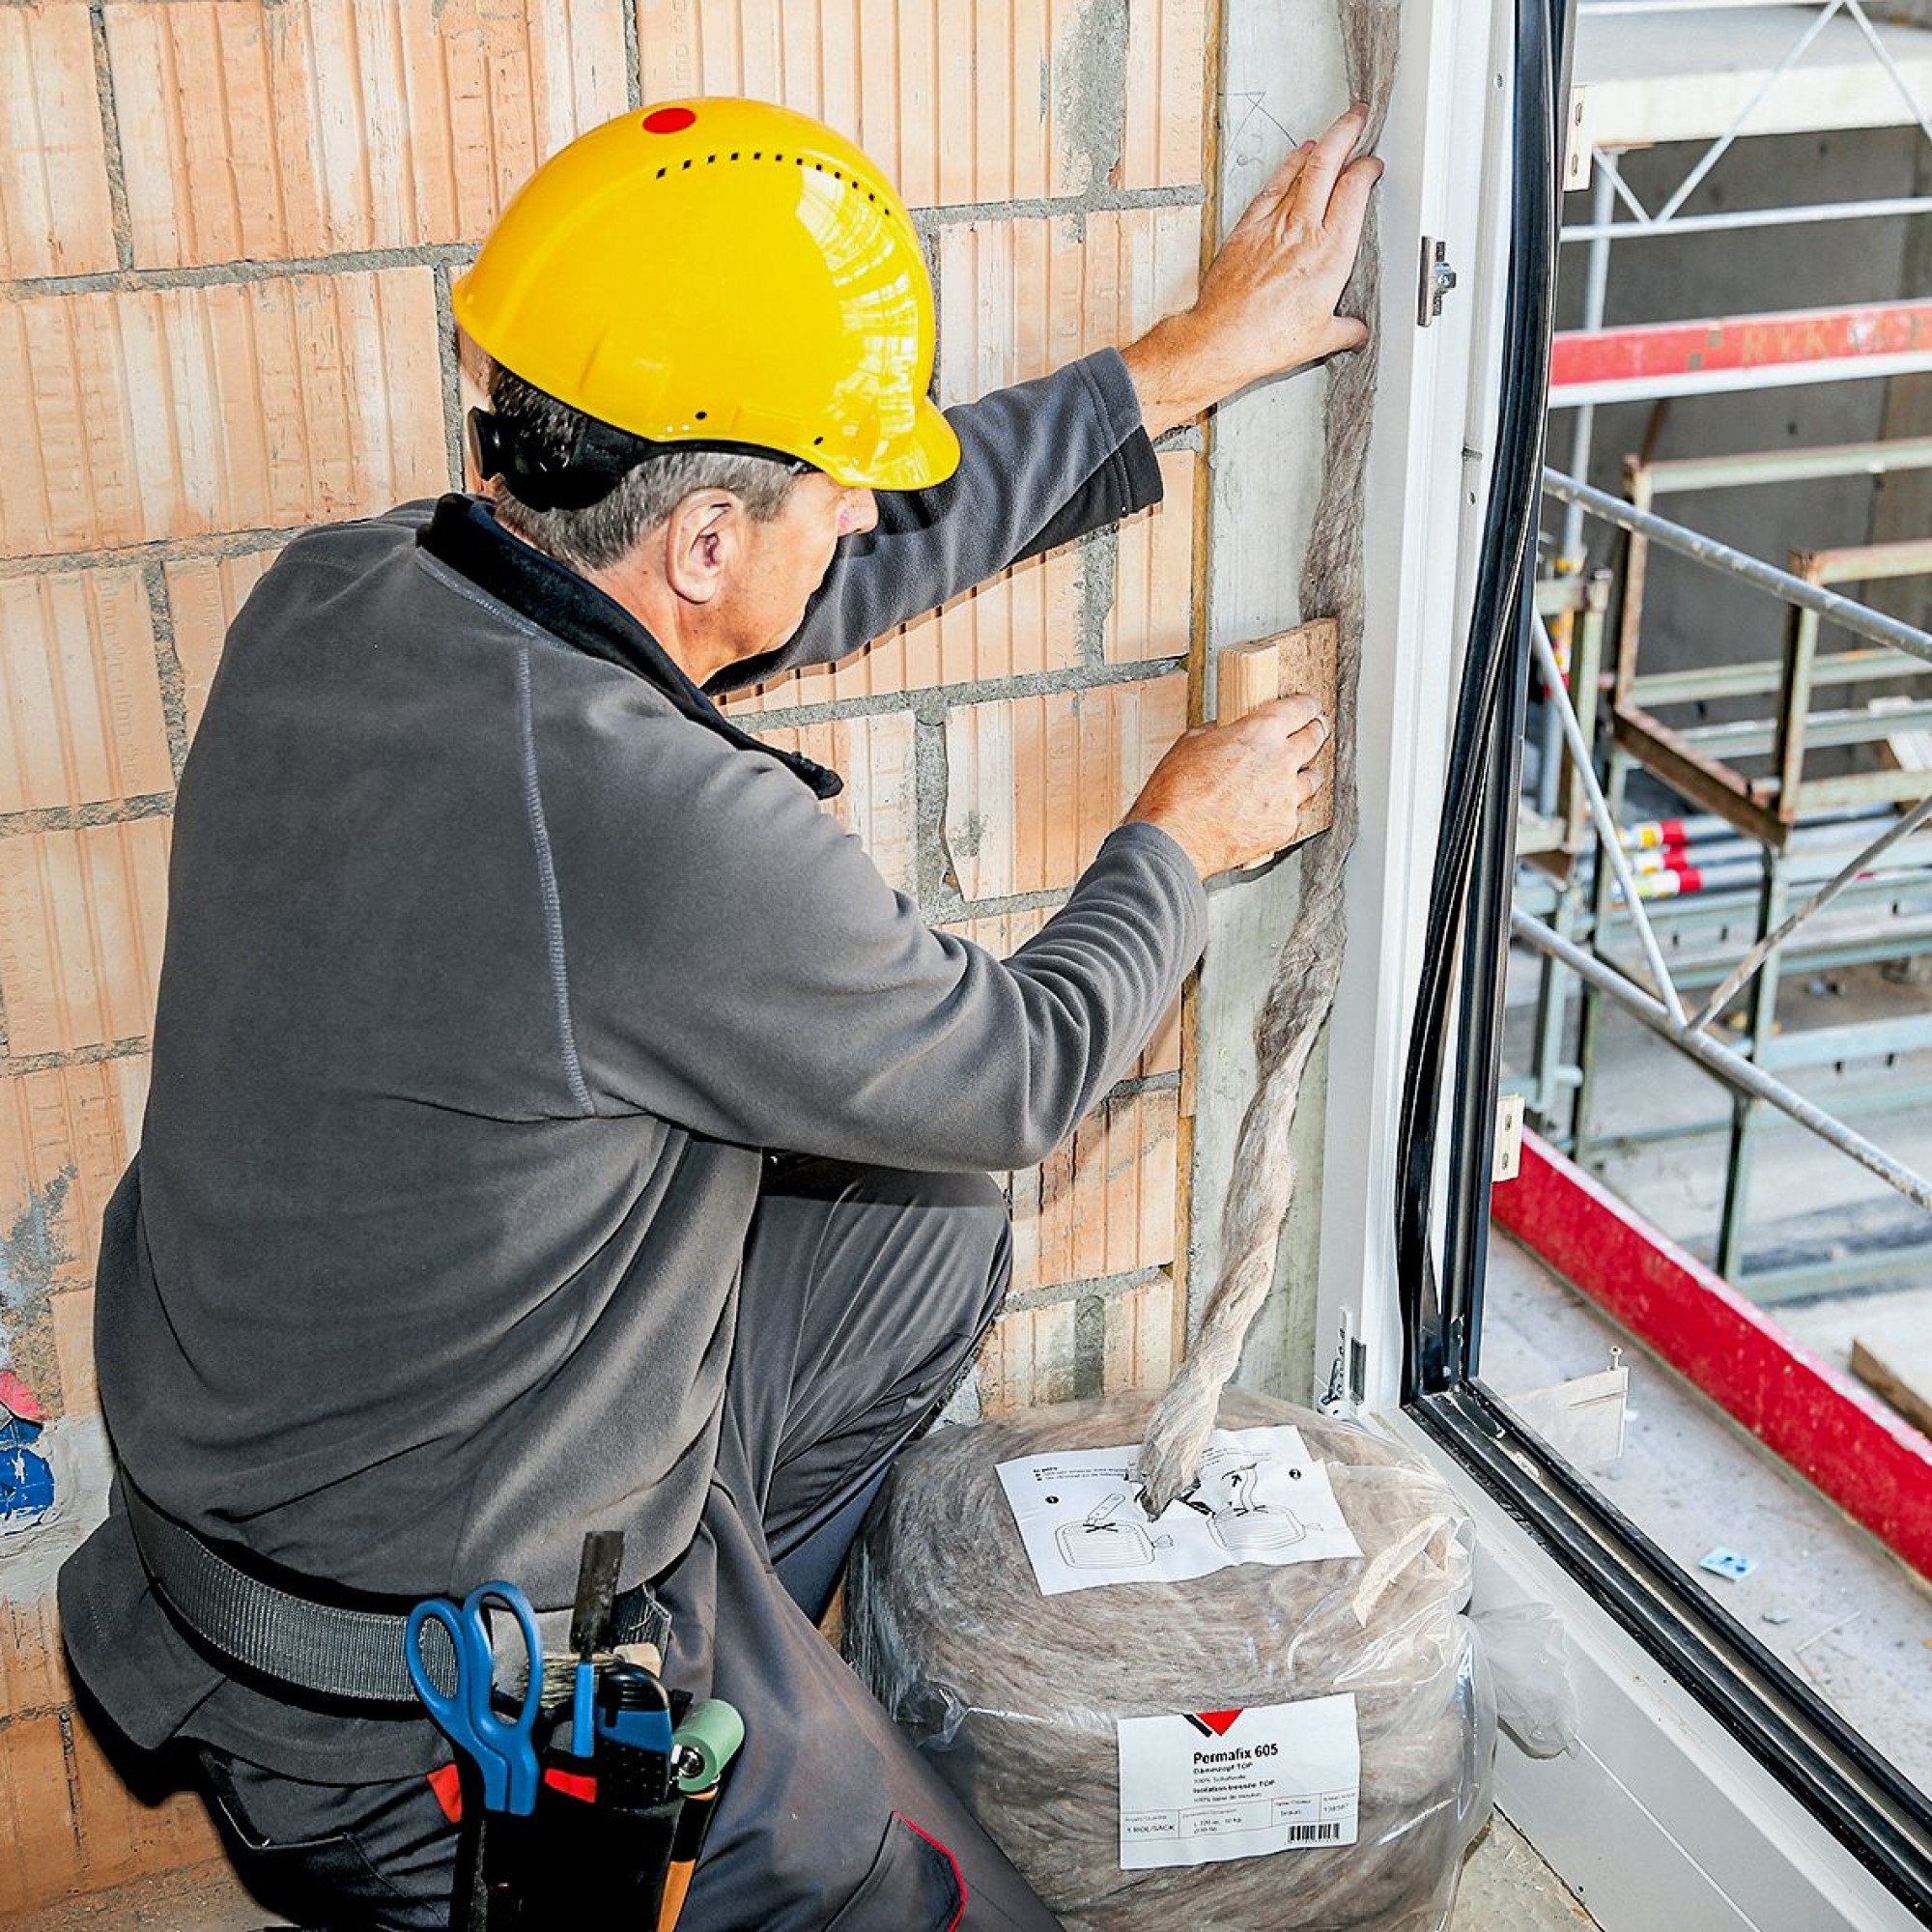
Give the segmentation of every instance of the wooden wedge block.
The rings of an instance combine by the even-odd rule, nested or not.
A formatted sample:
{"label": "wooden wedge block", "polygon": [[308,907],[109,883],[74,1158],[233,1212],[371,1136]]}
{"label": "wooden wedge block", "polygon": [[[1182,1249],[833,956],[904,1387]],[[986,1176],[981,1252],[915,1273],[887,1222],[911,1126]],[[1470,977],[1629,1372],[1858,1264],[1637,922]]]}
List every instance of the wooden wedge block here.
{"label": "wooden wedge block", "polygon": [[1303,693],[1315,697],[1331,724],[1331,736],[1313,766],[1322,784],[1312,803],[1302,837],[1327,830],[1332,821],[1339,628],[1335,618],[1317,618],[1271,638],[1222,648],[1218,655],[1218,720],[1230,722],[1279,696]]}
{"label": "wooden wedge block", "polygon": [[1918,1429],[1932,1435],[1932,1335],[1927,1335],[1922,1315],[1889,1322],[1876,1322],[1853,1339],[1850,1366],[1853,1374]]}

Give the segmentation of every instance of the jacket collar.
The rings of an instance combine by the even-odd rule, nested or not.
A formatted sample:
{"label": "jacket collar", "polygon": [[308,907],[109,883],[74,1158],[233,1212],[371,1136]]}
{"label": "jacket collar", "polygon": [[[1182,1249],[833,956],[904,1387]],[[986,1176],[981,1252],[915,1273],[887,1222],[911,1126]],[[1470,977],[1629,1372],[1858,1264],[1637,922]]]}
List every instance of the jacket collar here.
{"label": "jacket collar", "polygon": [[844,788],[839,775],[810,759],[762,743],[730,721],[632,615],[595,585],[505,530],[483,500],[458,492],[442,496],[417,541],[442,563],[571,647],[640,676],[667,696],[681,715],[724,737],[728,744],[772,757],[794,773],[821,799],[833,797]]}

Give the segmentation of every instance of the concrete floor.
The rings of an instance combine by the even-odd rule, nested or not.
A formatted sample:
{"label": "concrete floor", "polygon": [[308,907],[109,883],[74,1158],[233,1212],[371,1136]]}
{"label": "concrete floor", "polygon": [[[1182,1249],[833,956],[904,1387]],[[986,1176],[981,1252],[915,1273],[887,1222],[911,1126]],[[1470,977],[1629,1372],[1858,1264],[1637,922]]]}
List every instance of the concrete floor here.
{"label": "concrete floor", "polygon": [[[1694,1578],[1922,1788],[1932,1793],[1932,1589],[1694,1390],[1513,1243],[1493,1238],[1484,1311],[1481,1378],[1504,1397],[1605,1368],[1616,1346],[1631,1373],[1626,1450],[1620,1461],[1595,1469],[1607,1496],[1692,1575]],[[1754,1558],[1753,1573],[1734,1582],[1696,1567],[1717,1547]],[[1807,1322],[1846,1328],[1853,1319],[1841,1305],[1829,1317],[1807,1310]]]}
{"label": "concrete floor", "polygon": [[[1633,1369],[1629,1445],[1620,1464],[1599,1471],[1609,1496],[1923,1787],[1932,1792],[1932,1589],[1762,1450],[1703,1397],[1632,1345],[1599,1314],[1504,1240],[1493,1243],[1483,1336],[1483,1379],[1508,1393],[1605,1367],[1609,1347],[1621,1343]],[[1745,1253],[1753,1266],[1871,1257],[1874,1277],[1868,1285],[1776,1303],[1765,1311],[1802,1346],[1845,1371],[1855,1336],[1880,1327],[1932,1330],[1932,1217],[1811,1134],[1768,1112],[1757,1141]],[[1613,1009],[1606,1014],[1593,1123],[1602,1140],[1591,1169],[1663,1232],[1709,1261],[1724,1193],[1726,1147],[1721,1134],[1645,1146],[1613,1138],[1616,1130],[1713,1120],[1726,1113],[1727,1091],[1655,1036]],[[1932,1172],[1932,1108],[1872,1112],[1871,1102],[1932,1081],[1932,1053],[1811,1067],[1783,1077],[1920,1173]],[[1777,1019],[1781,1034],[1925,1012],[1932,991],[1870,966],[1785,974]],[[1520,952],[1512,961],[1505,1046],[1506,1072],[1527,1070],[1535,964]],[[1694,1569],[1699,1558],[1718,1546],[1756,1557],[1756,1571],[1736,1583]]]}
{"label": "concrete floor", "polygon": [[[270,1918],[247,1896],[226,1865],[216,1863],[132,1884],[5,1922],[12,1932],[249,1932],[289,1922]],[[1498,1815],[1466,1861],[1454,1916],[1446,1932],[1575,1932],[1593,1923],[1508,1822]]]}
{"label": "concrete floor", "polygon": [[1573,1932],[1595,1925],[1585,1911],[1547,1866],[1530,1845],[1499,1812],[1465,1862],[1457,1903],[1448,1932]]}
{"label": "concrete floor", "polygon": [[246,1894],[227,1863],[216,1861],[139,1880],[5,1920],[11,1932],[67,1932],[67,1928],[85,1928],[85,1932],[255,1932],[255,1928],[288,1923],[271,1918]]}
{"label": "concrete floor", "polygon": [[1881,1318],[1888,1326],[1909,1324],[1918,1334],[1932,1335],[1932,1287],[1918,1285],[1888,1288],[1865,1294],[1819,1299],[1784,1309],[1779,1318],[1782,1325],[1811,1351],[1838,1369],[1849,1372],[1852,1342],[1857,1335],[1872,1333]]}

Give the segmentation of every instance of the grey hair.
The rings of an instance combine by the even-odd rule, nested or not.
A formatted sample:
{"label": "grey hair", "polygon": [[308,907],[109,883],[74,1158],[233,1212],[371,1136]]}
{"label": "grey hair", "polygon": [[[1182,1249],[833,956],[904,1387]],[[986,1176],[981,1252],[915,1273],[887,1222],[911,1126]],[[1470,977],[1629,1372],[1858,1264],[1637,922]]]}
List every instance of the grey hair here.
{"label": "grey hair", "polygon": [[[618,562],[692,492],[717,488],[738,497],[754,522],[769,522],[782,507],[799,473],[789,462],[771,457],[719,449],[672,450],[639,463],[603,499],[582,509],[535,509],[518,499],[506,478],[498,480],[493,501],[500,521],[516,534],[562,563],[581,570],[596,570]],[[562,457],[588,417],[497,363],[492,367],[489,385],[491,410],[505,425],[552,456]]]}

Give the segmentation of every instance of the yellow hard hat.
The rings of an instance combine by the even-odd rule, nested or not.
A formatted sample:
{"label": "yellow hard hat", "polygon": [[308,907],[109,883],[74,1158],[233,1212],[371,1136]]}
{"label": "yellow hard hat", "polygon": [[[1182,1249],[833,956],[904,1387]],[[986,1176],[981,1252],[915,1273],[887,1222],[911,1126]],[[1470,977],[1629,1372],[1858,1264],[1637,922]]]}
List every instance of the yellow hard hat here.
{"label": "yellow hard hat", "polygon": [[936,343],[932,290],[917,234],[891,184],[862,152],[821,123],[784,108],[746,99],[701,98],[628,112],[581,136],[545,163],[505,209],[453,294],[455,319],[485,352],[526,381],[590,416],[656,443],[748,446],[791,456],[846,485],[911,490],[944,480],[959,461],[956,436],[926,394]]}

